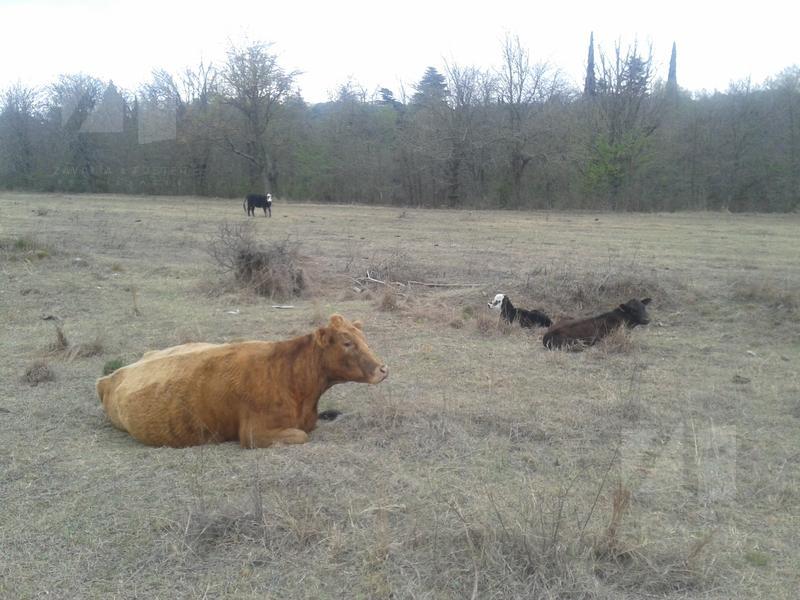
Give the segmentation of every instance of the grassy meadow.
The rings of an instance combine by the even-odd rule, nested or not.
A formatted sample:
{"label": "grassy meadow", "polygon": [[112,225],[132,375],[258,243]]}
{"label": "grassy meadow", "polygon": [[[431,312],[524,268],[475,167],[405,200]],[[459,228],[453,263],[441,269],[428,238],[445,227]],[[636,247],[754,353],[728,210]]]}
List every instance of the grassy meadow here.
{"label": "grassy meadow", "polygon": [[[275,203],[272,218],[249,218],[251,233],[260,243],[288,242],[297,250],[307,285],[300,298],[264,298],[221,271],[210,250],[222,229],[247,222],[240,200],[158,197],[0,194],[0,598],[738,598],[796,598],[800,577],[800,215],[650,214],[478,212]],[[144,352],[186,342],[284,338],[309,332],[334,312],[363,320],[369,345],[390,367],[390,378],[378,386],[340,384],[324,394],[319,408],[342,410],[342,418],[319,426],[308,444],[246,451],[234,443],[182,449],[144,447],[106,421],[94,383],[110,361],[133,362]],[[507,293],[518,307],[543,309],[553,316],[580,316],[608,310],[632,297],[652,296],[651,323],[580,353],[544,350],[541,333],[502,325],[485,304],[498,292]]]}

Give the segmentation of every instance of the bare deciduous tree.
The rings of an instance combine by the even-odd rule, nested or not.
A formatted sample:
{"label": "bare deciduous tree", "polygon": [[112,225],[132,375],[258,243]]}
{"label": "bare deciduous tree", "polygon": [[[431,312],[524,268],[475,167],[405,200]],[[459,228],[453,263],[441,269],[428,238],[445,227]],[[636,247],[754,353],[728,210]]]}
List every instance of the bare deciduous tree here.
{"label": "bare deciduous tree", "polygon": [[268,135],[270,124],[281,104],[291,95],[297,72],[288,72],[278,62],[277,56],[270,51],[270,43],[256,42],[242,48],[232,47],[228,50],[226,62],[221,72],[221,85],[224,103],[234,108],[240,118],[227,120],[222,132],[222,139],[229,150],[246,160],[250,166],[250,183],[253,188],[262,187],[265,192],[277,193],[278,172],[269,146]]}

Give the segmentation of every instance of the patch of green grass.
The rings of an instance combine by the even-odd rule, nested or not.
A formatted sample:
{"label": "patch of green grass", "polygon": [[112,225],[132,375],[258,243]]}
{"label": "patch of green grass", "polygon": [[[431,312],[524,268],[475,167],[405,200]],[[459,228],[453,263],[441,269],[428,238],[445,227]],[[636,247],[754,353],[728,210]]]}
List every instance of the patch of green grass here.
{"label": "patch of green grass", "polygon": [[125,365],[125,362],[120,358],[116,358],[106,362],[103,367],[102,372],[104,376],[108,375],[114,372]]}
{"label": "patch of green grass", "polygon": [[769,556],[765,553],[754,550],[750,550],[752,551],[747,551],[744,555],[745,560],[750,564],[757,567],[764,567],[768,565],[769,561]]}

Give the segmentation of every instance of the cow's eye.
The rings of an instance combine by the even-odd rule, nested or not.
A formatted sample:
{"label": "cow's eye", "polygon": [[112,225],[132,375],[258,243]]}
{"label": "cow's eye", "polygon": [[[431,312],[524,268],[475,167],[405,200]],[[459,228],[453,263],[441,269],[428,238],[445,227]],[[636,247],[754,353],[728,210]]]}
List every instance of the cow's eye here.
{"label": "cow's eye", "polygon": [[343,343],[344,348],[348,349],[353,347],[353,342],[348,340],[345,340]]}

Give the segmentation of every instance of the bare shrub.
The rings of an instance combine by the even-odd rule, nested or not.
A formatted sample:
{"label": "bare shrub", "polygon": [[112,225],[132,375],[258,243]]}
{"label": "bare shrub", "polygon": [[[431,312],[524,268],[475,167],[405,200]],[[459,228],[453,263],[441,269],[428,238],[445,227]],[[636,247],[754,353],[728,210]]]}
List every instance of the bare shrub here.
{"label": "bare shrub", "polygon": [[44,359],[39,359],[30,364],[26,369],[22,377],[22,381],[32,386],[36,386],[40,383],[47,382],[55,380],[55,374]]}
{"label": "bare shrub", "polygon": [[211,243],[209,251],[212,258],[223,273],[232,274],[236,282],[253,290],[258,295],[281,300],[299,296],[308,289],[307,275],[299,262],[299,244],[286,240],[265,245],[255,241],[252,225],[248,223],[239,225],[226,223],[220,226],[217,236]]}

